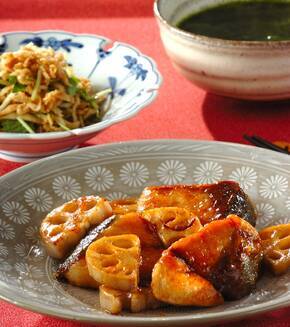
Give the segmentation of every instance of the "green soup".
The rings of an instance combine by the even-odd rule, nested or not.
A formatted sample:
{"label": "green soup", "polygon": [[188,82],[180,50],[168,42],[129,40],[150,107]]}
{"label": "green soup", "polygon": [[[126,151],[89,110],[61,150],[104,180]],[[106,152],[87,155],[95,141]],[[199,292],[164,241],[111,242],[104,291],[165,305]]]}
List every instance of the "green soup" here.
{"label": "green soup", "polygon": [[177,24],[177,27],[186,31],[206,36],[232,40],[263,41],[271,41],[290,40],[290,2],[274,1],[250,1],[246,2],[238,1],[236,2],[231,2],[219,5],[215,7],[211,7],[200,12],[190,15]]}

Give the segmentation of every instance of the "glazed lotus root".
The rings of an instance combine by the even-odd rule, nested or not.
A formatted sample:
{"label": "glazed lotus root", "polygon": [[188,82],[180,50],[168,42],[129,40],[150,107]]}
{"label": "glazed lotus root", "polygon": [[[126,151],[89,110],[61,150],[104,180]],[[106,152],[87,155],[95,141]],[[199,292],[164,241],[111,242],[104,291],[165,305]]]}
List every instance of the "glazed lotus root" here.
{"label": "glazed lotus root", "polygon": [[[76,247],[72,253],[59,266],[56,273],[56,277],[61,279],[63,278],[67,279],[69,283],[84,287],[95,287],[95,284],[98,284],[89,274],[85,260],[83,265],[83,258],[88,247],[95,241],[105,236],[114,236],[126,234],[135,234],[139,238],[141,246],[141,252],[140,279],[143,285],[151,281],[151,276],[154,265],[160,257],[162,252],[161,243],[157,235],[151,231],[146,221],[144,221],[135,211],[124,215],[113,215],[106,219],[100,224],[89,231]],[[94,283],[91,282],[92,279]]]}
{"label": "glazed lotus root", "polygon": [[181,239],[171,245],[167,250],[163,252],[162,256],[153,269],[151,286],[155,297],[160,300],[171,304],[180,305],[213,306],[221,304],[224,298],[228,300],[233,300],[238,299],[250,293],[255,286],[258,276],[260,262],[262,258],[261,240],[257,231],[247,222],[234,215],[229,215],[226,219],[214,221],[206,225],[203,229],[196,233]]}
{"label": "glazed lotus root", "polygon": [[105,219],[112,215],[112,209],[108,201],[97,196],[86,196],[70,201],[55,209],[48,214],[43,221],[40,228],[40,235],[47,251],[50,256],[60,259],[65,257],[78,243],[85,235],[90,228],[101,223]]}
{"label": "glazed lotus root", "polygon": [[54,275],[59,279],[65,278],[70,284],[82,287],[98,288],[99,285],[89,274],[85,258],[86,251],[90,244],[99,238],[103,231],[107,229],[115,220],[117,216],[113,215],[96,226],[89,231],[86,235],[79,243],[66,259],[59,266]]}
{"label": "glazed lotus root", "polygon": [[141,263],[139,269],[140,284],[144,285],[148,285],[146,284],[151,281],[151,278],[153,267],[160,257],[163,250],[162,242],[160,240],[157,233],[151,229],[152,226],[145,221],[138,213],[134,212],[130,212],[123,215],[117,216],[116,221],[110,226],[101,234],[104,236],[113,236],[127,234],[133,234],[139,237],[141,248]]}
{"label": "glazed lotus root", "polygon": [[154,296],[152,292],[151,288],[139,288],[135,290],[128,292],[121,291],[106,287],[102,285],[99,290],[100,290],[100,305],[102,309],[108,312],[113,314],[117,314],[124,310],[128,310],[132,312],[139,312],[144,310],[155,309],[164,305],[164,304],[157,300]]}
{"label": "glazed lotus root", "polygon": [[124,234],[124,235],[104,237],[92,243],[88,248],[86,254],[86,260],[89,272],[89,273],[99,284],[119,290],[130,291],[137,288],[139,280],[140,251],[140,239],[136,235],[130,234]]}
{"label": "glazed lotus root", "polygon": [[198,218],[192,214],[189,210],[183,208],[173,207],[163,207],[159,208],[151,209],[145,211],[141,213],[142,218],[148,221],[154,225],[161,240],[166,247],[170,246],[172,243],[181,238],[192,234],[200,230],[202,226]]}
{"label": "glazed lotus root", "polygon": [[264,262],[276,276],[286,272],[290,266],[290,223],[274,226],[268,227],[260,231],[260,236],[262,240],[262,244],[264,256]]}

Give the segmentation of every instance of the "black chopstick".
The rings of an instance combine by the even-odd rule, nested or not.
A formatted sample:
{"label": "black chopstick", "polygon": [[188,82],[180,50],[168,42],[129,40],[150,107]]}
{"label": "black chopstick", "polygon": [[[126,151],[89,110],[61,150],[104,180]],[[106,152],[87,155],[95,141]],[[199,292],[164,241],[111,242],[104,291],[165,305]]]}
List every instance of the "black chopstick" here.
{"label": "black chopstick", "polygon": [[280,147],[258,136],[254,135],[252,137],[245,134],[244,137],[244,139],[257,146],[268,149],[276,151],[282,153],[286,154],[290,154],[290,152],[286,149]]}

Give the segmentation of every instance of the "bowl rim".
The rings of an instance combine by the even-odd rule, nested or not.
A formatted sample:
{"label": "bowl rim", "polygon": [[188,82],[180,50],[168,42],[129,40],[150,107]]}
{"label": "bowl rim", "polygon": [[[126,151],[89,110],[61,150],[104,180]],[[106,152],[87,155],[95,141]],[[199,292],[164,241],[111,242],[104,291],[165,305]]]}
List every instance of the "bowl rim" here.
{"label": "bowl rim", "polygon": [[161,12],[160,7],[160,3],[164,0],[154,0],[154,4],[153,7],[155,16],[161,24],[165,27],[172,33],[182,38],[189,40],[194,41],[200,44],[219,47],[223,47],[227,48],[234,47],[246,48],[256,50],[263,50],[267,49],[272,50],[289,50],[290,44],[290,40],[276,41],[247,41],[229,40],[221,38],[204,36],[204,35],[194,33],[183,30],[169,23],[164,17]]}
{"label": "bowl rim", "polygon": [[104,45],[111,44],[110,49],[113,50],[119,46],[123,46],[129,48],[145,59],[151,64],[152,70],[155,74],[157,78],[155,87],[145,90],[151,94],[150,98],[145,101],[141,104],[137,106],[135,110],[125,114],[117,115],[108,120],[101,121],[94,124],[68,131],[48,132],[31,134],[21,133],[14,133],[0,132],[0,140],[45,140],[69,138],[70,137],[88,135],[97,133],[97,132],[117,123],[131,118],[137,115],[144,108],[154,101],[163,82],[163,78],[158,68],[155,60],[144,54],[137,48],[127,43],[118,41],[114,41],[104,36],[98,34],[82,33],[75,33],[68,31],[56,29],[47,29],[43,30],[29,31],[21,30],[17,30],[9,32],[0,32],[0,36],[16,35],[25,33],[35,35],[46,33],[65,34],[75,37],[84,37],[97,38],[103,40]]}

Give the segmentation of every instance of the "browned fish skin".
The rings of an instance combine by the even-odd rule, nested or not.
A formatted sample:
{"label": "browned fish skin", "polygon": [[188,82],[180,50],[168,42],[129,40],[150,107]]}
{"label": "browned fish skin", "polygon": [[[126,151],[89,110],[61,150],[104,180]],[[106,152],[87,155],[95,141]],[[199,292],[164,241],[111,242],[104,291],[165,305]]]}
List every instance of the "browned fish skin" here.
{"label": "browned fish skin", "polygon": [[138,201],[138,211],[141,212],[147,209],[150,209],[162,207],[179,207],[187,209],[193,212],[200,220],[203,225],[215,220],[223,218],[230,214],[235,214],[247,221],[254,226],[256,222],[256,215],[253,207],[248,197],[240,187],[238,183],[231,181],[224,181],[213,184],[195,185],[154,186],[145,188]]}
{"label": "browned fish skin", "polygon": [[159,258],[163,249],[163,246],[156,233],[150,229],[149,223],[141,218],[137,212],[132,212],[120,216],[116,215],[109,217],[101,224],[89,232],[87,235],[79,244],[71,254],[63,263],[59,265],[56,275],[57,278],[66,277],[69,273],[71,276],[73,272],[70,272],[71,267],[78,262],[78,261],[85,253],[89,245],[98,238],[105,236],[112,236],[126,234],[134,234],[139,237],[141,245],[141,255],[142,261],[140,269],[140,278],[146,283],[151,280],[151,273],[155,263]]}
{"label": "browned fish skin", "polygon": [[97,239],[104,230],[109,227],[116,218],[115,214],[105,220],[99,225],[91,230],[87,235],[87,236],[83,238],[74,250],[67,258],[62,264],[60,264],[57,270],[56,275],[57,278],[62,277],[64,273],[68,271],[72,264],[76,263],[84,254],[90,244]]}
{"label": "browned fish skin", "polygon": [[262,257],[262,251],[261,240],[257,231],[251,225],[234,215],[230,215],[227,219],[212,222],[206,226],[203,230],[176,242],[169,248],[172,254],[186,262],[190,270],[211,282],[216,289],[228,300],[237,300],[250,293],[255,286],[258,276],[259,268]]}

